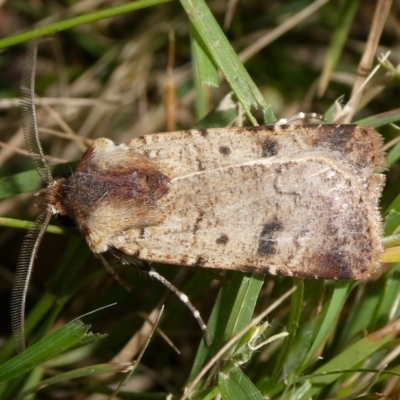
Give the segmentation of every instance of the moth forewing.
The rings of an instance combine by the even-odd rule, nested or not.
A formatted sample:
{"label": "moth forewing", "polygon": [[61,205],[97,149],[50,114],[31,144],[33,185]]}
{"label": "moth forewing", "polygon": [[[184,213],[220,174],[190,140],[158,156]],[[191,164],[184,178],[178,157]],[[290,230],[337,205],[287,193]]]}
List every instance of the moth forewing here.
{"label": "moth forewing", "polygon": [[[356,175],[354,169],[344,162],[340,162],[329,153],[315,151],[261,159],[212,170],[194,173],[172,179],[168,194],[159,200],[157,206],[159,224],[140,228],[127,229],[112,238],[108,245],[145,260],[177,264],[266,273],[307,278],[342,279],[360,279],[370,276],[379,266],[382,250],[380,220],[378,209],[366,191],[364,179]],[[383,180],[377,179],[376,185],[381,187]]]}
{"label": "moth forewing", "polygon": [[382,136],[369,126],[349,124],[313,124],[311,125],[273,125],[253,127],[236,127],[180,131],[148,135],[130,140],[124,145],[153,160],[160,170],[171,178],[182,176],[195,172],[211,170],[231,165],[235,165],[264,158],[296,154],[301,151],[327,151],[334,157],[344,161],[356,168],[355,173],[368,179],[375,171],[381,171],[385,162],[382,147]]}
{"label": "moth forewing", "polygon": [[[119,162],[134,172],[131,151],[153,161],[154,168],[164,177],[163,184],[156,184],[158,196],[147,200],[147,215],[134,203],[122,202],[118,208],[120,215],[135,215],[125,227],[115,224],[113,216],[114,202],[107,201],[97,204],[95,214],[108,215],[109,219],[95,218],[88,236],[90,243],[102,243],[102,248],[115,248],[123,254],[133,255],[148,261],[153,261],[247,271],[259,271],[293,276],[334,279],[359,279],[367,277],[378,268],[382,251],[380,242],[381,222],[378,210],[378,203],[384,180],[381,170],[384,161],[381,136],[370,127],[355,125],[272,125],[272,126],[181,131],[144,136],[121,145],[112,145],[110,141],[104,154],[104,146],[95,144],[90,151],[91,160],[85,160],[85,167],[102,168],[104,174],[116,172],[98,165],[98,160],[107,159],[112,154],[119,154]],[[114,231],[106,230],[107,226],[114,226]]]}

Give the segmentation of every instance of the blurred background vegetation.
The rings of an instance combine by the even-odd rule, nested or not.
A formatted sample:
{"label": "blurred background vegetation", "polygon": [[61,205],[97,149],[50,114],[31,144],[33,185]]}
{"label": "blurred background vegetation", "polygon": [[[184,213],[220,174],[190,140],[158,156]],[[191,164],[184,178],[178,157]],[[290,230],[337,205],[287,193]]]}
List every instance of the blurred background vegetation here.
{"label": "blurred background vegetation", "polygon": [[[37,62],[36,94],[46,105],[37,107],[41,141],[52,165],[78,160],[92,138],[106,137],[119,143],[144,134],[197,127],[207,115],[216,115],[213,111],[231,90],[221,74],[218,87],[203,87],[198,79],[186,1],[153,2],[142,9],[62,30],[40,43]],[[196,398],[213,398],[220,394],[224,398],[261,398],[258,393],[274,398],[352,398],[367,391],[398,399],[400,385],[397,378],[383,372],[380,376],[358,371],[362,368],[376,370],[400,371],[395,338],[397,325],[386,331],[385,342],[376,347],[368,347],[377,337],[362,342],[364,336],[389,326],[399,316],[399,266],[395,264],[373,280],[359,284],[296,281],[297,295],[270,314],[267,320],[276,322],[263,333],[267,337],[285,331],[292,332],[291,341],[277,340],[256,351],[251,360],[239,350],[217,366],[204,386],[208,391],[198,393]],[[108,362],[118,355],[126,361],[119,351],[128,348],[134,358],[143,344],[143,338],[135,336],[143,324],[143,316],[152,312],[162,299],[167,305],[159,325],[181,351],[179,355],[156,333],[133,376],[122,390],[121,398],[165,398],[165,393],[181,393],[188,379],[192,381],[204,361],[217,350],[200,349],[195,363],[201,332],[187,309],[157,283],[142,276],[133,268],[122,268],[121,273],[135,287],[131,294],[122,289],[88,251],[85,244],[72,230],[63,235],[47,234],[40,249],[30,288],[27,307],[29,338],[31,344],[72,319],[105,305],[118,304],[83,318],[95,333],[109,334],[107,338],[54,359],[0,387],[0,398],[14,398],[22,389],[22,383],[33,386],[45,379],[82,367]],[[300,111],[324,113],[343,95],[345,102],[349,99],[378,3],[392,3],[388,1],[250,1],[214,0],[206,3],[257,87],[278,118],[294,115]],[[28,170],[26,188],[36,175],[24,146],[17,98],[26,42],[0,50],[0,186],[12,185],[10,178]],[[44,1],[13,0],[0,2],[0,39],[22,32],[129,3],[121,0]],[[207,271],[195,271],[168,266],[159,266],[159,271],[189,295],[206,320],[214,306],[221,286],[232,291],[243,287],[243,274],[214,277]],[[3,225],[0,229],[0,362],[12,356],[10,336],[10,293],[14,271],[25,230]],[[399,75],[387,66],[378,72],[368,90],[369,95],[355,115],[355,121],[393,110],[397,120],[400,95]],[[103,398],[98,393],[111,393],[110,385],[123,378],[103,375],[59,382],[40,391],[36,398],[51,399]],[[33,221],[38,213],[33,195],[19,186],[2,196],[0,215],[18,220]],[[400,63],[400,4],[394,1],[384,25],[377,53],[391,52],[389,59],[394,66]],[[249,316],[255,306],[257,315],[294,285],[291,278],[266,276],[259,297],[251,300]],[[382,201],[382,212],[397,211],[399,173],[396,152],[387,173],[387,184]],[[246,305],[244,294],[226,293],[219,312],[224,319],[233,300]],[[330,370],[341,371],[326,381],[312,381],[320,367],[336,360]],[[388,143],[399,135],[397,127],[386,125],[379,129]],[[262,107],[252,111],[259,123],[263,123]],[[213,332],[227,339],[231,335],[222,327]],[[240,368],[237,352],[243,357],[247,382]],[[369,350],[359,359],[359,349],[350,346],[357,345]],[[327,71],[330,64],[332,69],[326,80],[321,81],[322,71]],[[53,224],[70,227],[69,222],[59,218]],[[240,392],[238,381],[248,392]],[[375,386],[370,389],[369,384],[376,378]],[[386,234],[394,234],[396,226]]]}

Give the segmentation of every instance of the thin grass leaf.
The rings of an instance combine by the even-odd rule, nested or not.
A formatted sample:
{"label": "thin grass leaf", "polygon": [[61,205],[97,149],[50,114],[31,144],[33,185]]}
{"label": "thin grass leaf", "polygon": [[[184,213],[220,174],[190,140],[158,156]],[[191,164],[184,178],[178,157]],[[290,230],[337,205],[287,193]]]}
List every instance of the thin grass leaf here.
{"label": "thin grass leaf", "polygon": [[[195,124],[193,128],[202,129],[214,128],[221,127],[230,126],[235,119],[239,116],[238,104],[232,100],[232,93],[227,94],[217,108],[205,116],[199,121]],[[202,97],[201,95],[204,91],[204,87],[200,85],[199,86],[197,91],[200,91],[200,97]]]}
{"label": "thin grass leaf", "polygon": [[[23,193],[38,191],[43,188],[43,182],[35,169],[0,178],[0,201],[16,195]],[[77,162],[58,165],[51,168],[52,174],[55,175],[62,175],[69,174],[76,169]]]}
{"label": "thin grass leaf", "polygon": [[394,246],[396,247],[392,247],[385,250],[385,252],[382,257],[382,262],[387,263],[396,263],[400,262],[400,246]]}
{"label": "thin grass leaf", "polygon": [[204,85],[217,87],[219,86],[218,75],[218,69],[213,60],[206,46],[199,35],[198,36],[197,30],[192,27],[191,30],[192,38],[193,54],[197,73],[198,73],[201,85]]}
{"label": "thin grass leaf", "polygon": [[[36,331],[34,341],[48,334],[67,303],[82,287],[86,280],[79,279],[79,274],[90,253],[85,242],[79,238],[75,238],[70,240],[61,258],[61,262],[57,265],[57,269],[51,277],[44,298],[50,299],[52,306],[48,309],[49,303],[44,308],[40,301],[29,314],[27,318],[27,332],[31,332]],[[103,273],[103,267],[99,264],[99,268]],[[38,318],[36,314],[45,318]]]}
{"label": "thin grass leaf", "polygon": [[368,330],[379,302],[379,296],[380,290],[375,290],[373,289],[367,292],[367,286],[355,288],[359,291],[358,293],[364,294],[363,298],[362,307],[357,303],[352,304],[348,311],[348,315],[345,321],[342,325],[342,329],[338,333],[336,337],[335,348],[340,349],[346,347],[346,345],[363,335]]}
{"label": "thin grass leaf", "polygon": [[393,202],[388,208],[383,227],[385,236],[393,235],[400,223],[400,195],[398,195]]}
{"label": "thin grass leaf", "polygon": [[220,390],[217,386],[213,388],[213,389],[205,391],[200,391],[196,393],[193,397],[193,400],[201,399],[202,400],[214,400],[218,397],[215,397],[220,394]]}
{"label": "thin grass leaf", "polygon": [[[35,305],[34,309],[30,311],[30,312],[26,319],[25,328],[25,333],[28,334],[39,324],[42,319],[50,309],[54,306],[55,302],[55,297],[52,295],[47,293],[43,295]],[[15,345],[14,340],[10,340],[5,347],[0,355],[0,364],[5,361],[11,357],[15,350]]]}
{"label": "thin grass leaf", "polygon": [[355,0],[357,1],[343,2],[339,3],[339,9],[336,17],[338,22],[335,29],[330,46],[326,55],[323,69],[321,75],[319,85],[319,95],[321,96],[328,86],[331,75],[338,63],[349,34],[355,15],[359,8],[360,0]]}
{"label": "thin grass leaf", "polygon": [[390,167],[400,159],[400,143],[397,143],[396,145],[391,148],[387,155],[386,163],[387,167]]}
{"label": "thin grass leaf", "polygon": [[[284,362],[284,371],[287,376],[298,370],[314,341],[317,332],[320,326],[320,322],[319,318],[321,310],[321,306],[325,300],[326,284],[323,280],[306,280],[304,283],[304,296],[301,300],[300,304],[295,305],[295,309],[301,307],[301,315],[298,321],[298,327],[294,329],[293,334],[294,338],[293,343],[289,348],[285,357],[282,356],[283,350],[282,346],[280,350],[280,355]],[[293,316],[293,324],[297,321]],[[271,380],[272,384],[277,381]],[[290,312],[292,313],[292,308]]]}
{"label": "thin grass leaf", "polygon": [[[386,250],[394,246],[399,245],[400,245],[400,234],[395,234],[386,237],[382,239],[382,243]],[[384,260],[383,262],[385,262]],[[384,255],[385,257],[385,254]]]}
{"label": "thin grass leaf", "polygon": [[[45,370],[41,367],[36,367],[38,368],[33,369],[28,375],[27,379],[25,379],[21,388],[19,388],[23,391],[27,389],[40,383],[43,378],[45,374]],[[27,394],[27,395],[23,397],[26,400],[33,400],[36,398],[35,397],[32,393],[31,395]],[[19,379],[15,380],[18,381]]]}
{"label": "thin grass leaf", "polygon": [[335,287],[332,294],[326,299],[323,309],[319,317],[319,321],[316,325],[315,336],[313,343],[308,352],[302,364],[298,370],[301,371],[306,367],[331,330],[341,311],[343,304],[349,293],[354,285],[354,283],[349,281],[335,283]]}
{"label": "thin grass leaf", "polygon": [[[250,276],[244,275],[240,273],[229,273],[226,277],[233,279],[230,283],[221,287],[219,297],[208,322],[208,327],[214,342],[211,347],[207,348],[203,342],[200,346],[189,377],[189,381],[193,380],[199,372],[203,364],[228,340],[248,324],[252,317],[259,292],[262,286],[264,276],[261,274],[254,274]],[[229,359],[229,353],[225,356]]]}
{"label": "thin grass leaf", "polygon": [[356,124],[360,124],[372,126],[374,128],[378,128],[382,126],[390,124],[396,122],[400,120],[400,109],[398,108],[393,110],[392,110],[365,118],[355,121]]}
{"label": "thin grass leaf", "polygon": [[296,336],[296,332],[299,325],[300,316],[303,303],[304,291],[304,281],[299,279],[295,279],[295,282],[297,289],[293,295],[291,301],[291,305],[290,309],[289,320],[287,329],[289,334],[285,339],[282,345],[278,360],[277,361],[271,378],[271,382],[276,382],[282,371],[291,351]]}
{"label": "thin grass leaf", "polygon": [[[31,228],[34,224],[34,222],[15,219],[12,218],[0,217],[0,226],[22,229],[27,230]],[[51,233],[60,235],[73,236],[80,236],[77,230],[65,228],[60,226],[52,225],[48,225],[46,231],[47,233]]]}
{"label": "thin grass leaf", "polygon": [[0,49],[8,47],[45,36],[51,35],[61,31],[65,30],[85,24],[116,16],[144,8],[153,6],[159,4],[163,4],[172,0],[137,0],[119,6],[111,7],[95,12],[90,13],[61,21],[41,27],[38,27],[33,30],[11,36],[0,40]]}
{"label": "thin grass leaf", "polygon": [[218,376],[218,384],[223,399],[236,400],[264,400],[265,398],[260,392],[257,388],[239,367],[234,367],[229,369],[226,373],[220,372]]}
{"label": "thin grass leaf", "polygon": [[105,335],[93,334],[89,332],[90,325],[84,325],[81,321],[77,320],[65,325],[50,335],[30,347],[20,354],[11,359],[0,366],[0,382],[5,382],[15,378],[29,371],[42,364],[48,360],[72,348],[85,345],[95,340],[101,339]]}
{"label": "thin grass leaf", "polygon": [[34,386],[30,385],[29,389],[25,390],[19,394],[16,398],[19,399],[25,398],[28,395],[36,392],[50,385],[59,384],[65,382],[69,382],[70,380],[85,377],[102,374],[113,374],[123,372],[127,372],[132,364],[128,363],[124,363],[122,364],[103,364],[93,365],[81,368],[75,369],[71,371],[64,373],[59,374],[51,378],[45,379],[38,384]]}
{"label": "thin grass leaf", "polygon": [[[378,291],[378,302],[373,314],[373,317],[368,327],[368,331],[371,331],[386,325],[393,320],[393,306],[396,305],[400,290],[400,282],[399,278],[400,274],[400,264],[396,264],[382,277],[376,283],[380,290]],[[391,312],[387,313],[389,309]]]}
{"label": "thin grass leaf", "polygon": [[388,344],[396,336],[396,330],[398,330],[399,320],[398,320],[379,331],[372,333],[356,342],[341,353],[316,370],[309,379],[309,380],[313,387],[307,394],[307,396],[314,396],[321,391],[322,388],[332,383],[343,376],[345,370],[347,373],[349,369],[354,367],[361,363],[375,353],[384,346]]}
{"label": "thin grass leaf", "polygon": [[262,109],[267,108],[267,104],[262,95],[250,77],[243,65],[239,60],[235,52],[211,12],[206,3],[202,0],[181,0],[181,3],[185,10],[190,20],[193,27],[197,32],[197,36],[201,38],[213,58],[214,62],[221,70],[233,91],[242,105],[249,119],[254,125],[258,125],[251,112],[252,107],[256,109],[261,106]]}

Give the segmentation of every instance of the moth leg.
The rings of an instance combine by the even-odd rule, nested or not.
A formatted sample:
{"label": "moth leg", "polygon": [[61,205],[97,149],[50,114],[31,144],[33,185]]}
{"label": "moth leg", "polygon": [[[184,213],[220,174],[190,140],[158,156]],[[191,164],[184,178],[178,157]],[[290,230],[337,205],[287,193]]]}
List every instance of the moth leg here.
{"label": "moth leg", "polygon": [[[191,312],[203,333],[207,346],[210,346],[212,342],[211,336],[208,331],[207,327],[200,314],[200,313],[190,301],[188,297],[175,286],[152,268],[149,262],[128,255],[121,252],[116,249],[110,249],[111,253],[121,262],[125,264],[130,264],[136,266],[141,272],[158,281],[177,296]],[[107,270],[109,270],[117,281],[122,284],[119,280],[120,278],[115,272],[114,268],[102,257],[101,258]]]}
{"label": "moth leg", "polygon": [[326,121],[325,117],[323,115],[316,113],[308,113],[300,112],[288,118],[283,118],[276,121],[274,125],[281,125],[290,124],[297,121],[301,121],[304,123],[308,122],[309,120],[313,120]]}
{"label": "moth leg", "polygon": [[102,254],[96,254],[103,264],[106,269],[112,276],[115,280],[117,282],[128,291],[132,291],[132,286],[125,281],[116,271],[115,269]]}
{"label": "moth leg", "polygon": [[188,297],[170,282],[153,269],[149,264],[148,269],[142,268],[142,271],[150,277],[158,281],[177,296],[191,312],[198,324],[203,333],[204,338],[206,342],[207,346],[210,346],[212,342],[211,336],[208,331],[207,327],[200,314],[200,313],[190,301]]}

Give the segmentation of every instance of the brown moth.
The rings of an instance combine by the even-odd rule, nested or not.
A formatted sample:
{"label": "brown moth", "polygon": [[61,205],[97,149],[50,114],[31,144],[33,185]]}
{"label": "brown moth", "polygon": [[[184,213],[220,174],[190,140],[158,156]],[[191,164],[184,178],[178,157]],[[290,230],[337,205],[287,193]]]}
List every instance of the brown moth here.
{"label": "brown moth", "polygon": [[[95,140],[83,155],[80,164],[71,176],[54,181],[49,172],[38,137],[33,102],[34,56],[30,50],[29,62],[23,79],[30,97],[23,107],[25,111],[24,125],[31,153],[41,154],[35,158],[37,167],[48,186],[46,193],[47,208],[37,223],[33,242],[23,246],[13,298],[13,326],[21,350],[23,346],[23,318],[26,289],[38,245],[52,214],[70,215],[93,252],[101,256],[110,252],[127,261],[136,258],[144,261],[274,274],[304,278],[329,279],[366,279],[379,268],[383,249],[381,243],[382,228],[378,204],[385,178],[380,172],[384,163],[381,136],[370,127],[358,125],[301,125],[279,124],[256,127],[226,128],[182,131],[142,136],[120,145],[104,138]],[[171,287],[191,309],[204,332],[207,328],[184,294]],[[150,269],[149,274],[168,286],[168,282]]]}
{"label": "brown moth", "polygon": [[267,273],[308,278],[341,279],[361,279],[369,276],[378,268],[382,251],[380,219],[377,205],[383,182],[383,175],[374,173],[383,163],[380,135],[367,126],[347,125],[273,125],[264,127],[196,130],[149,135],[118,145],[107,139],[97,139],[84,154],[75,174],[68,178],[59,180],[47,191],[48,202],[54,213],[67,214],[74,219],[92,251],[98,254],[112,249],[144,260],[184,265]]}

